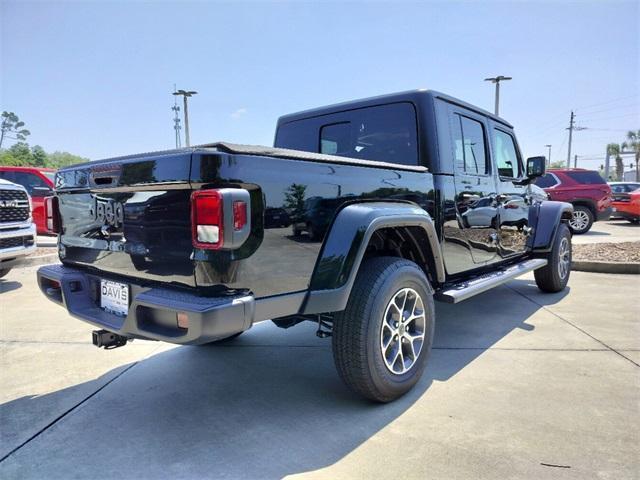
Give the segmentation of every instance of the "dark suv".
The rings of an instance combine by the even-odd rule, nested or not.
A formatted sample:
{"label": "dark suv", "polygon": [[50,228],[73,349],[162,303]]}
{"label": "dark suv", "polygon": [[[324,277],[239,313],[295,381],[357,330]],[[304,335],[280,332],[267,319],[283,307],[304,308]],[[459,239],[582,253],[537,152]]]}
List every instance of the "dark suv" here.
{"label": "dark suv", "polygon": [[611,188],[597,172],[584,169],[549,169],[545,175],[536,179],[535,184],[545,190],[549,195],[550,200],[569,202],[574,206],[573,216],[569,224],[575,234],[583,234],[590,230],[593,222],[598,221],[608,220],[612,212],[612,195]]}

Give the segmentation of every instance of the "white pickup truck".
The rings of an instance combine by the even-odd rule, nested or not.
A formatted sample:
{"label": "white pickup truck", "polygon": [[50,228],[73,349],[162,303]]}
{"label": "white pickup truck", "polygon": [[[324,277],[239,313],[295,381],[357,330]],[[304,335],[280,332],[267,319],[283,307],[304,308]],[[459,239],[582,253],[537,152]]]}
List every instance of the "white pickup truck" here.
{"label": "white pickup truck", "polygon": [[23,257],[34,252],[36,248],[36,228],[32,220],[31,201],[24,187],[5,180],[0,179],[0,278],[4,277],[11,269],[22,261]]}

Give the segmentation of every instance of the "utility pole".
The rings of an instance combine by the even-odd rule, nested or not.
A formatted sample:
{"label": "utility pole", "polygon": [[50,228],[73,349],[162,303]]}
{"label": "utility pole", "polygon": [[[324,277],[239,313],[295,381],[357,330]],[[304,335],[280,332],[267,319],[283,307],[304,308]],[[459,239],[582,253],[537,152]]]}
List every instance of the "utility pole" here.
{"label": "utility pole", "polygon": [[609,182],[610,159],[610,155],[609,150],[607,147],[606,151],[604,169],[604,176],[605,181]]}
{"label": "utility pole", "polygon": [[550,144],[548,144],[544,146],[548,148],[548,165],[550,168],[551,162],[551,149],[552,145]]}
{"label": "utility pole", "polygon": [[[174,118],[175,142],[176,149],[180,148],[181,146],[180,128],[181,130],[179,112],[180,112],[180,108],[177,103],[177,95],[174,98],[174,106],[171,107],[171,110],[174,111]],[[174,90],[173,94],[175,95],[176,91],[176,87],[174,83]]]}
{"label": "utility pole", "polygon": [[496,85],[495,92],[495,115],[498,116],[499,114],[499,105],[500,83],[501,81],[505,81],[512,80],[512,77],[502,76],[504,75],[500,75],[495,77],[485,78],[485,81],[490,81]]}
{"label": "utility pole", "polygon": [[573,131],[585,130],[587,127],[580,127],[575,125],[575,115],[572,109],[571,113],[569,125],[570,126],[566,129],[569,130],[568,146],[567,161],[567,168],[570,168],[571,164],[572,137]]}
{"label": "utility pole", "polygon": [[186,91],[181,89],[173,93],[173,95],[178,96],[183,96],[184,115],[185,133],[185,143],[186,147],[190,146],[189,124],[188,117],[188,103],[187,98],[193,96],[199,92],[193,91]]}
{"label": "utility pole", "polygon": [[576,154],[574,157],[574,168],[577,168],[578,155]]}

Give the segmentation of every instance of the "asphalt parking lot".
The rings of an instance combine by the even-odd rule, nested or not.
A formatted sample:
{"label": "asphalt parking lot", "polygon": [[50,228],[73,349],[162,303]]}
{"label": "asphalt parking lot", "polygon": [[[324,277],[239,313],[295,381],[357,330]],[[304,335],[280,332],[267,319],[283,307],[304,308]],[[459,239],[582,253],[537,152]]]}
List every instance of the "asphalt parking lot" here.
{"label": "asphalt parking lot", "polygon": [[627,242],[640,240],[640,225],[631,223],[625,220],[621,220],[613,219],[614,220],[603,221],[594,223],[590,231],[581,235],[574,235],[572,239],[572,243],[577,244],[610,243]]}
{"label": "asphalt parking lot", "polygon": [[0,478],[281,478],[289,475],[311,478],[637,478],[640,473],[640,348],[639,287],[636,277],[572,272],[569,289],[561,294],[542,295],[528,276],[456,306],[438,304],[435,347],[425,376],[410,394],[390,405],[376,405],[358,400],[343,387],[333,367],[329,340],[316,339],[311,323],[282,331],[269,322],[261,323],[227,346],[177,347],[142,340],[112,351],[98,350],[90,344],[91,327],[68,317],[63,309],[45,301],[37,290],[34,267],[12,271],[0,284],[1,332]]}

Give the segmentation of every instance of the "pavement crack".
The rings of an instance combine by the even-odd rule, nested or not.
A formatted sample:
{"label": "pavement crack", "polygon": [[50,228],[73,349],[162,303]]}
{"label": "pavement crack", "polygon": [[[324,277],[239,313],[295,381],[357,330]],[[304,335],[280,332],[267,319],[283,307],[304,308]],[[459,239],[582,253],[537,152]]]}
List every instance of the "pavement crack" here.
{"label": "pavement crack", "polygon": [[640,367],[640,364],[639,364],[630,358],[622,354],[621,351],[615,349],[607,344],[576,325],[550,309],[547,306],[540,303],[529,297],[525,294],[510,286],[511,285],[505,285],[514,292],[548,312],[557,318],[561,320],[602,345],[607,349],[615,353],[629,362],[638,367]]}
{"label": "pavement crack", "polygon": [[61,420],[77,409],[104,389],[138,364],[140,362],[136,361],[127,367],[121,372],[85,398],[81,401],[58,416],[53,420],[23,442],[14,448],[0,459],[0,463],[3,462],[13,454],[38,437]]}

